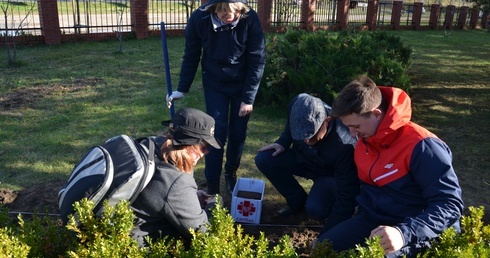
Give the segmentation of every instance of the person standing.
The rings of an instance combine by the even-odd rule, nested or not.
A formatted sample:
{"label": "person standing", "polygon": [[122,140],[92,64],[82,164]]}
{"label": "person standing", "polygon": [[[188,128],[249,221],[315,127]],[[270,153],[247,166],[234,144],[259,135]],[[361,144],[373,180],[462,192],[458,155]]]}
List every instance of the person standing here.
{"label": "person standing", "polygon": [[[226,146],[226,161],[224,165],[224,175],[228,193],[232,193],[236,180],[236,172],[240,164],[246,137],[247,126],[265,66],[265,39],[257,13],[247,5],[247,0],[211,0],[192,13],[188,21],[185,31],[186,44],[180,74],[178,89],[166,98],[168,106],[172,105],[172,100],[181,99],[189,90],[193,81],[200,61],[202,69],[202,75],[206,112],[216,120],[216,129],[215,134],[218,140],[224,145],[228,142]],[[220,193],[220,180],[223,167],[224,149],[213,149],[205,158],[205,175],[207,182],[207,193],[212,194]]]}
{"label": "person standing", "polygon": [[460,230],[459,222],[464,208],[461,188],[452,164],[452,154],[447,144],[425,128],[411,121],[411,101],[407,93],[398,88],[378,86],[368,76],[361,76],[344,87],[335,100],[332,107],[332,115],[341,119],[350,129],[351,134],[360,138],[356,145],[354,155],[361,184],[361,192],[357,199],[359,211],[357,215],[341,223],[318,237],[317,241],[330,241],[334,250],[341,251],[354,248],[356,244],[364,244],[366,238],[378,236],[387,257],[414,257],[430,245],[430,241],[436,238],[445,230],[450,227]]}
{"label": "person standing", "polygon": [[[279,211],[279,216],[291,216],[305,210],[312,219],[325,220],[323,232],[335,225],[353,216],[356,204],[355,199],[360,190],[356,167],[353,158],[354,146],[356,139],[351,136],[347,127],[342,124],[340,120],[333,119],[330,114],[330,107],[320,99],[304,93],[298,95],[290,101],[288,108],[288,118],[284,130],[274,143],[260,148],[255,158],[256,167],[265,175],[278,191],[285,198],[288,205]],[[313,185],[308,194],[298,182],[294,176],[298,176],[313,180]]]}

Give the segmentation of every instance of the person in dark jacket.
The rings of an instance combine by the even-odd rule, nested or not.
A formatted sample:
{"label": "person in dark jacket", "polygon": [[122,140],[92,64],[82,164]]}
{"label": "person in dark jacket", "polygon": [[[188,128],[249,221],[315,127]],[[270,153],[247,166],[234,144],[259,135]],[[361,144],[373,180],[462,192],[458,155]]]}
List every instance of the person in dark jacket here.
{"label": "person in dark jacket", "polygon": [[154,240],[167,236],[174,238],[182,238],[190,243],[191,237],[189,229],[193,229],[205,232],[209,223],[208,219],[211,215],[211,209],[215,206],[216,196],[207,194],[204,190],[198,190],[193,174],[194,167],[201,158],[212,148],[217,149],[221,148],[213,135],[215,123],[213,118],[202,111],[191,108],[183,108],[176,112],[169,125],[169,133],[166,137],[158,136],[154,138],[156,145],[161,146],[155,155],[156,169],[153,177],[131,206],[136,216],[134,227],[131,234],[143,247],[148,244],[144,237],[149,237]]}
{"label": "person in dark jacket", "polygon": [[[228,141],[226,148],[226,161],[224,165],[224,175],[228,193],[232,193],[236,180],[236,172],[239,167],[245,143],[247,126],[265,66],[265,39],[257,13],[247,5],[247,0],[211,0],[192,13],[185,29],[186,42],[178,87],[166,100],[168,105],[172,105],[172,100],[181,99],[189,90],[193,81],[200,61],[202,68],[202,80],[206,110],[216,121],[216,137],[223,145]],[[224,149],[214,149],[206,156],[205,165],[205,174],[207,181],[207,190],[210,195],[220,193],[220,182],[222,170]]]}
{"label": "person in dark jacket", "polygon": [[[265,175],[278,191],[285,198],[288,206],[278,211],[280,216],[291,216],[305,210],[312,219],[325,220],[324,231],[354,215],[356,203],[355,198],[360,191],[356,168],[353,157],[354,147],[356,139],[351,136],[347,127],[342,124],[340,120],[333,119],[330,115],[330,107],[320,99],[304,93],[298,95],[290,101],[288,109],[289,113],[285,128],[280,136],[274,143],[260,148],[255,160],[257,168]],[[313,185],[308,194],[295,178],[294,175],[313,180]]]}
{"label": "person in dark jacket", "polygon": [[364,244],[366,238],[378,237],[387,257],[414,257],[430,245],[430,241],[438,237],[442,232],[450,227],[460,230],[459,220],[463,211],[462,193],[459,182],[452,165],[452,154],[448,146],[434,134],[421,126],[411,121],[411,102],[407,93],[398,88],[377,86],[369,77],[363,76],[347,84],[334,101],[332,111],[333,117],[338,117],[350,128],[351,134],[360,137],[354,152],[359,177],[361,181],[361,192],[357,199],[359,211],[357,215],[319,236],[317,241],[330,241],[334,249],[338,251],[354,248],[356,244]]}

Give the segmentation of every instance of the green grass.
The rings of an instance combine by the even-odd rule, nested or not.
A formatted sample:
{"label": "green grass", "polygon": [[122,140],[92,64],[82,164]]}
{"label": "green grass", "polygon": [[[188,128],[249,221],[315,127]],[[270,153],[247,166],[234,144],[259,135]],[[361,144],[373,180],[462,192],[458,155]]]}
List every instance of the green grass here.
{"label": "green grass", "polygon": [[[7,68],[6,51],[0,52],[0,71],[2,75],[0,85],[0,188],[22,189],[33,184],[53,180],[66,179],[74,164],[88,148],[112,136],[124,133],[136,137],[156,134],[162,131],[161,120],[169,120],[169,111],[165,106],[166,84],[161,42],[159,37],[142,40],[124,40],[124,52],[118,52],[119,46],[117,41],[73,43],[56,46],[42,46],[18,47],[17,55],[18,67]],[[489,209],[490,199],[487,189],[490,182],[490,142],[487,137],[490,133],[490,34],[481,30],[469,31],[454,31],[446,38],[443,31],[398,31],[390,32],[401,37],[404,43],[413,47],[413,65],[409,72],[413,85],[413,120],[431,130],[448,143],[453,152],[455,169],[460,178],[466,205],[485,205]],[[269,106],[265,103],[256,103],[249,125],[248,137],[242,163],[238,172],[241,177],[265,178],[256,170],[253,159],[258,148],[275,140],[283,129],[285,115],[284,108]],[[172,81],[175,90],[177,83],[184,43],[183,37],[169,37],[168,41]],[[198,72],[190,93],[184,99],[176,103],[176,108],[187,106],[204,109],[202,88]],[[274,201],[283,200],[267,182],[266,199]],[[198,183],[203,182],[203,161],[198,166],[195,173]],[[309,186],[311,182],[303,180],[304,186]]]}

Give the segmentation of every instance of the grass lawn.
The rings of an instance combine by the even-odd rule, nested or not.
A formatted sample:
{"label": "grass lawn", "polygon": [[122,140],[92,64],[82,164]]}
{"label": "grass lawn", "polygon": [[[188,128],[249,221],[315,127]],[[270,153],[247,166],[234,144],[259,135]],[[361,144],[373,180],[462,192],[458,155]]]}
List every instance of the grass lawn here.
{"label": "grass lawn", "polygon": [[[166,84],[161,42],[159,37],[142,40],[125,40],[121,54],[118,41],[72,43],[58,46],[42,46],[18,47],[17,54],[18,67],[7,68],[6,50],[0,53],[0,71],[2,75],[0,82],[0,188],[21,189],[37,183],[55,180],[66,179],[73,166],[87,148],[117,134],[126,134],[136,137],[156,134],[162,131],[161,121],[170,119],[169,112],[165,105]],[[490,210],[490,181],[490,143],[488,139],[490,132],[490,33],[481,30],[467,31],[453,31],[447,38],[442,31],[397,31],[389,32],[401,37],[404,43],[413,48],[413,63],[409,72],[412,82],[413,120],[431,130],[448,143],[453,152],[454,164],[463,189],[463,196],[467,206],[484,206]],[[283,128],[285,113],[283,108],[269,106],[265,103],[256,103],[249,125],[248,139],[238,176],[264,178],[255,167],[253,159],[258,148],[275,140]],[[183,37],[169,37],[168,42],[172,79],[172,83],[176,89],[184,43]],[[186,106],[205,109],[200,79],[197,75],[190,93],[182,100],[176,103],[176,109]],[[265,197],[270,201],[284,201],[268,183]],[[203,183],[202,161],[196,170],[197,183]],[[305,186],[309,186],[310,182],[302,181]]]}

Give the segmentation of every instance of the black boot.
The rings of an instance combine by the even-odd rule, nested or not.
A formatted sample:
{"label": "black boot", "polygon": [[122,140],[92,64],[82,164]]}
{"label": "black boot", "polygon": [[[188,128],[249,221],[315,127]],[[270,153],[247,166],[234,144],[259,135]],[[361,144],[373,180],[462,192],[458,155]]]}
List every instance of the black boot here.
{"label": "black boot", "polygon": [[220,194],[220,183],[219,181],[215,182],[212,182],[208,181],[207,184],[207,193],[212,195],[219,194]]}
{"label": "black boot", "polygon": [[226,170],[224,174],[224,177],[228,193],[232,196],[233,192],[236,182],[237,179],[236,174],[236,170],[232,171],[228,170]]}

